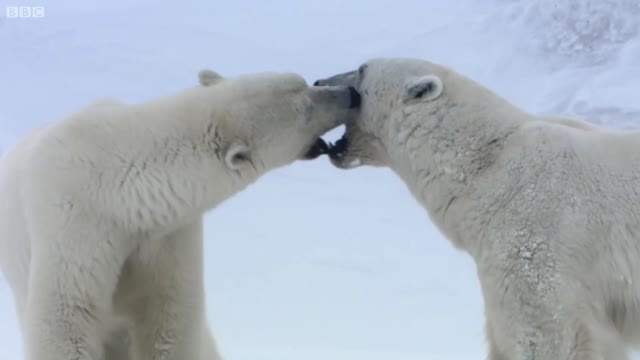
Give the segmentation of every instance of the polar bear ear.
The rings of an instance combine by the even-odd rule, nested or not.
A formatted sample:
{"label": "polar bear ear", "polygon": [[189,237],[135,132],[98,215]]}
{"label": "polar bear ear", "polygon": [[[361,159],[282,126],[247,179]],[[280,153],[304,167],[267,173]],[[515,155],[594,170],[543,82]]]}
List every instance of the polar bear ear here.
{"label": "polar bear ear", "polygon": [[239,143],[233,143],[225,152],[224,157],[226,166],[232,170],[238,170],[246,164],[251,162],[250,154],[250,150],[246,145]]}
{"label": "polar bear ear", "polygon": [[439,97],[443,90],[443,84],[440,78],[434,75],[429,75],[409,80],[406,84],[405,89],[406,90],[405,97],[405,102],[417,99],[425,101],[430,101]]}
{"label": "polar bear ear", "polygon": [[214,71],[209,69],[204,69],[198,72],[198,79],[201,86],[210,86],[215,84],[224,79],[221,75]]}

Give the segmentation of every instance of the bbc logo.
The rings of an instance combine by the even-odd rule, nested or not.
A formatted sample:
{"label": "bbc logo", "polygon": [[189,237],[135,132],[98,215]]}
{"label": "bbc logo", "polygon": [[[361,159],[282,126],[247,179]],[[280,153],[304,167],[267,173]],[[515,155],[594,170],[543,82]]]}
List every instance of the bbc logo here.
{"label": "bbc logo", "polygon": [[6,9],[6,18],[43,18],[45,15],[45,8],[42,6],[7,6]]}

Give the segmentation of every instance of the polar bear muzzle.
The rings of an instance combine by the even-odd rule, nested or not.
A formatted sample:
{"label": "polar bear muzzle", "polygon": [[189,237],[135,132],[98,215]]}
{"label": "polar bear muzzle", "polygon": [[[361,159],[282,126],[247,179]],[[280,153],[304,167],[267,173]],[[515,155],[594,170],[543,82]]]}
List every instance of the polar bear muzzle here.
{"label": "polar bear muzzle", "polygon": [[312,84],[315,86],[327,86],[344,85],[352,87],[356,87],[359,77],[359,70],[355,70],[338,74],[325,79],[321,79],[317,80]]}
{"label": "polar bear muzzle", "polygon": [[[330,91],[335,93],[330,95],[337,101],[338,106],[346,110],[350,110],[359,108],[361,104],[361,97],[358,91],[352,86],[337,86]],[[309,149],[302,158],[304,160],[310,160],[326,154],[330,154],[330,150],[331,146],[321,138],[318,138]]]}

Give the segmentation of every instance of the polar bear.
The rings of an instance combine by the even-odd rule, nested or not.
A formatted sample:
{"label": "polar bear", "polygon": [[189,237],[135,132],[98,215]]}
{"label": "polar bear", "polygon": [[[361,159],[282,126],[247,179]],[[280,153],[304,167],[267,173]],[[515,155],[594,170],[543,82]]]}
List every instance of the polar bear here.
{"label": "polar bear", "polygon": [[348,113],[359,104],[359,94],[346,85],[326,88],[309,87],[301,76],[288,73],[262,73],[223,79],[213,71],[200,72],[200,86],[142,104],[124,104],[114,100],[101,101],[59,121],[37,129],[8,151],[0,162],[0,268],[12,289],[29,360],[121,360],[131,340],[131,359],[208,360],[220,358],[205,319],[205,297],[203,285],[202,214],[245,188],[266,172],[305,158],[314,158],[328,149],[319,136],[343,123]]}
{"label": "polar bear", "polygon": [[447,67],[418,59],[380,58],[366,62],[357,70],[316,81],[317,86],[353,85],[363,98],[359,113],[347,121],[345,134],[329,151],[332,163],[339,168],[349,169],[364,165],[389,167],[403,180],[415,198],[423,205],[432,221],[456,247],[469,253],[475,261],[485,304],[489,360],[627,359],[627,349],[640,343],[640,132],[608,131],[575,119],[536,116],[520,109],[481,85]]}

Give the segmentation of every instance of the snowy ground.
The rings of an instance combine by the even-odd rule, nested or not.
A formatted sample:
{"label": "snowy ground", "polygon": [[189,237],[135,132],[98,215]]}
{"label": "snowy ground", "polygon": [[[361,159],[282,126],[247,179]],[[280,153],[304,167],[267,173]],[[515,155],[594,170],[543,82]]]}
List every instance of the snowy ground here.
{"label": "snowy ground", "polygon": [[[0,146],[5,148],[35,125],[60,117],[98,98],[111,95],[130,102],[142,101],[194,85],[198,69],[209,66],[227,76],[262,70],[301,72],[309,81],[356,67],[360,62],[375,56],[413,56],[445,63],[477,79],[520,106],[534,112],[572,114],[612,127],[639,127],[640,105],[636,98],[640,87],[640,4],[635,0],[456,0],[416,0],[304,1],[295,0],[214,2],[195,0],[158,4],[150,0],[104,2],[96,0],[2,0],[0,10],[13,5],[46,6],[45,18],[33,19],[0,18]],[[294,165],[272,173],[207,216],[206,230],[207,288],[209,318],[226,360],[361,359],[483,359],[484,353],[482,302],[471,258],[455,250],[439,234],[399,180],[386,170],[364,168],[347,172],[334,169],[324,160]],[[18,360],[22,352],[10,291],[0,279],[0,358]]]}

